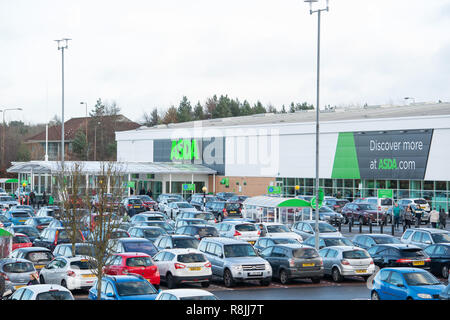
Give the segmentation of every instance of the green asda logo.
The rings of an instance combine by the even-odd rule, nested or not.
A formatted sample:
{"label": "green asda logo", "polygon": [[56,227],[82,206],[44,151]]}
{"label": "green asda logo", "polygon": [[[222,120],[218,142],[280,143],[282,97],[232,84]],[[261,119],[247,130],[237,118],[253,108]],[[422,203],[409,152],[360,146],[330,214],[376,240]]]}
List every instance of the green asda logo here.
{"label": "green asda logo", "polygon": [[198,143],[196,139],[180,139],[178,140],[172,140],[171,154],[170,158],[173,162],[173,160],[200,160],[198,148]]}
{"label": "green asda logo", "polygon": [[394,170],[398,168],[396,159],[392,159],[387,158],[383,159],[379,159],[378,169],[385,170]]}

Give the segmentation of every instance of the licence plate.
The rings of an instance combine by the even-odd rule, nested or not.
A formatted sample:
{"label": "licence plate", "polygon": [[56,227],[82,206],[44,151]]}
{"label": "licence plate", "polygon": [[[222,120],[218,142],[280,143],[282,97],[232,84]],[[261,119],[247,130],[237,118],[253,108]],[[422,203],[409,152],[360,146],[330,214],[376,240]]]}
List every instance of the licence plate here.
{"label": "licence plate", "polygon": [[305,267],[312,267],[316,265],[313,263],[303,263],[302,266]]}
{"label": "licence plate", "polygon": [[93,274],[86,274],[81,276],[84,278],[88,278],[95,277],[95,275]]}
{"label": "licence plate", "polygon": [[25,220],[19,220],[19,222],[25,222]]}
{"label": "licence plate", "polygon": [[354,272],[358,273],[367,273],[367,270],[365,269],[359,269]]}
{"label": "licence plate", "polygon": [[261,272],[248,272],[248,275],[251,276],[262,276],[263,273]]}
{"label": "licence plate", "polygon": [[134,206],[134,208],[141,208],[138,206]]}
{"label": "licence plate", "polygon": [[201,267],[190,267],[189,270],[193,271],[197,271],[201,270]]}
{"label": "licence plate", "polygon": [[44,266],[45,265],[35,265],[35,269],[42,269]]}
{"label": "licence plate", "polygon": [[237,212],[235,211],[230,211],[230,213],[235,214]]}
{"label": "licence plate", "polygon": [[252,245],[256,244],[255,243],[255,241],[247,241]]}
{"label": "licence plate", "polygon": [[24,285],[16,285],[18,286],[14,286],[15,291],[16,290],[20,288],[26,286]]}
{"label": "licence plate", "polygon": [[415,266],[420,266],[425,264],[425,262],[423,261],[414,261],[413,264]]}

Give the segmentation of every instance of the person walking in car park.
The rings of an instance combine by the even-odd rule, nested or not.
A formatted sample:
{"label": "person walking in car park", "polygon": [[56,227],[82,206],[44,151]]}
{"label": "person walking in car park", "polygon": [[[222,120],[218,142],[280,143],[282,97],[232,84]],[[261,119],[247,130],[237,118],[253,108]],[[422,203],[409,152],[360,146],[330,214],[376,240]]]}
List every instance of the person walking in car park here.
{"label": "person walking in car park", "polygon": [[393,209],[394,224],[395,230],[399,230],[398,229],[400,217],[400,206],[399,208],[398,203],[395,203]]}
{"label": "person walking in car park", "polygon": [[259,235],[260,237],[264,237],[266,236],[266,232],[263,224],[259,224],[259,229],[260,233]]}
{"label": "person walking in car park", "polygon": [[437,225],[439,221],[439,212],[435,209],[437,208],[433,208],[433,209],[430,213],[430,219],[431,227],[433,228],[437,228]]}
{"label": "person walking in car park", "polygon": [[404,216],[404,222],[405,228],[411,228],[412,215],[411,208],[412,207],[408,206],[405,211]]}
{"label": "person walking in car park", "polygon": [[26,284],[29,285],[35,285],[40,284],[39,279],[39,277],[37,273],[34,273],[30,274],[30,281]]}
{"label": "person walking in car park", "polygon": [[443,208],[441,208],[439,215],[439,224],[441,229],[445,229],[446,228],[446,224],[447,214]]}

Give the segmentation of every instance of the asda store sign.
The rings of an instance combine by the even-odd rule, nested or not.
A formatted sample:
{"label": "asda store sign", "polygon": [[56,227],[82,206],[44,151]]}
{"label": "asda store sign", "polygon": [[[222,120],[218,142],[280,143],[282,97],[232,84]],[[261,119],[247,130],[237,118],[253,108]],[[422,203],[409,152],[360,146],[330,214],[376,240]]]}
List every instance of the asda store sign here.
{"label": "asda store sign", "polygon": [[339,134],[333,168],[332,178],[355,179],[424,179],[433,132],[432,128],[423,130],[386,131],[380,132],[359,132],[341,133]]}
{"label": "asda store sign", "polygon": [[170,158],[171,161],[180,160],[200,160],[199,151],[199,147],[197,139],[180,139],[178,140],[173,140],[171,149]]}

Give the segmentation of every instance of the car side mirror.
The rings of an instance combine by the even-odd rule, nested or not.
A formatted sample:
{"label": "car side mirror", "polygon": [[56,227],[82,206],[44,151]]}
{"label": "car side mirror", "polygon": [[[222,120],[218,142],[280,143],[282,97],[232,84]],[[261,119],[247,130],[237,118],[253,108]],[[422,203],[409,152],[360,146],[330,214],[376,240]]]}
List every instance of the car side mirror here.
{"label": "car side mirror", "polygon": [[110,298],[111,298],[115,297],[114,293],[113,293],[110,292],[105,295]]}
{"label": "car side mirror", "polygon": [[404,285],[399,283],[395,285],[398,287],[401,288],[405,287],[404,286]]}

